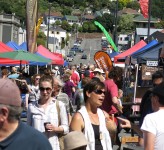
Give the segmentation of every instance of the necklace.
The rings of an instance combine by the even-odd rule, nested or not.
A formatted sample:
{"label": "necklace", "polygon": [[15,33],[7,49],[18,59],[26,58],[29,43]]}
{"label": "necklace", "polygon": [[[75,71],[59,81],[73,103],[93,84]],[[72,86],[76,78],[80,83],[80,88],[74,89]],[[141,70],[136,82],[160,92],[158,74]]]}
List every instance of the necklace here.
{"label": "necklace", "polygon": [[[90,114],[89,113],[90,119],[96,124],[94,125],[99,125],[99,120],[100,119],[96,120],[98,118],[94,119],[94,117]],[[96,115],[96,117],[97,117],[97,116]]]}

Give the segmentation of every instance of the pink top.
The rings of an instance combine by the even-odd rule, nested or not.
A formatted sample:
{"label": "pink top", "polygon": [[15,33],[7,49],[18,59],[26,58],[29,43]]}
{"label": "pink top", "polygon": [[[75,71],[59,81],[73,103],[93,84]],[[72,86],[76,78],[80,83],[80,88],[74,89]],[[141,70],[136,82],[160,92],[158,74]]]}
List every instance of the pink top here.
{"label": "pink top", "polygon": [[118,112],[117,110],[113,105],[112,98],[114,97],[118,97],[118,88],[114,81],[110,79],[107,80],[106,79],[104,83],[106,88],[106,93],[104,101],[102,105],[102,109],[106,111],[106,112],[110,114],[114,114]]}

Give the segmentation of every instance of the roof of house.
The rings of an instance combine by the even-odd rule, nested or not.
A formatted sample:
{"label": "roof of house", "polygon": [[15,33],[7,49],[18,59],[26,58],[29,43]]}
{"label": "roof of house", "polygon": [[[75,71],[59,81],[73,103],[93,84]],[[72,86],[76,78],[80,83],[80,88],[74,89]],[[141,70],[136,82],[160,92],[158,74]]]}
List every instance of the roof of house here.
{"label": "roof of house", "polygon": [[95,17],[92,15],[91,15],[87,14],[89,15],[85,15],[82,17],[86,19],[93,20]]}
{"label": "roof of house", "polygon": [[[64,16],[60,13],[62,12],[50,12],[50,17],[51,16],[58,17],[62,17]],[[49,14],[47,11],[45,14],[47,17]]]}
{"label": "roof of house", "polygon": [[102,16],[102,13],[100,11],[97,11],[96,10],[95,15],[100,16]]}
{"label": "roof of house", "polygon": [[79,20],[77,16],[65,15],[65,17],[67,20],[78,21]]}
{"label": "roof of house", "polygon": [[164,40],[164,33],[162,29],[161,31],[157,31],[150,35],[149,38],[146,38],[145,41],[148,42],[148,39],[150,41],[154,39],[155,39],[159,42],[163,42]]}
{"label": "roof of house", "polygon": [[120,10],[118,13],[118,15],[127,14],[135,14],[133,15],[137,14],[140,14],[138,11],[130,8],[123,8],[123,10]]}
{"label": "roof of house", "polygon": [[[139,35],[147,35],[148,33],[148,29],[146,28],[136,28],[136,34]],[[152,29],[151,27],[150,31],[150,35],[155,32],[158,31],[162,31],[164,29]]]}
{"label": "roof of house", "polygon": [[67,31],[63,29],[59,26],[52,26],[48,29],[51,31],[66,32]]}
{"label": "roof of house", "polygon": [[71,14],[75,16],[81,16],[82,12],[82,11],[78,9],[74,9],[76,10],[73,10]]}
{"label": "roof of house", "polygon": [[[134,17],[133,22],[148,22],[148,18],[144,18],[143,15],[138,15],[140,16]],[[155,18],[151,17],[150,19],[150,23],[151,22],[157,23],[159,20]]]}

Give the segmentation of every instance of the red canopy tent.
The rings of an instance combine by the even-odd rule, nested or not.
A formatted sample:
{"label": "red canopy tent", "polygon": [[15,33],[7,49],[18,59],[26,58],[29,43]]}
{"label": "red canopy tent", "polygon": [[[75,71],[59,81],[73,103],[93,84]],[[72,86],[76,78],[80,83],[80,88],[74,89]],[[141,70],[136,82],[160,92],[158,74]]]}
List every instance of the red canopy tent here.
{"label": "red canopy tent", "polygon": [[[20,63],[20,61],[19,60],[15,60],[6,58],[0,58],[0,65],[19,65]],[[2,42],[0,42],[0,53],[6,52],[10,52],[14,51],[14,50]],[[27,62],[26,61],[22,61],[22,64],[27,64]]]}
{"label": "red canopy tent", "polygon": [[56,57],[58,58],[56,60],[57,64],[62,65],[64,64],[64,60],[62,54],[58,53],[53,53],[55,56]]}
{"label": "red canopy tent", "polygon": [[62,59],[60,55],[59,57],[59,55],[55,53],[55,54],[51,52],[46,48],[44,46],[40,45],[41,46],[38,46],[37,50],[36,54],[37,53],[42,56],[43,56],[52,60],[52,64],[61,65],[65,64],[64,63],[63,57]]}
{"label": "red canopy tent", "polygon": [[127,56],[131,55],[132,54],[146,45],[148,44],[144,41],[142,40],[136,44],[132,47],[124,52],[119,54],[120,55],[116,55],[114,58],[114,62],[117,62],[118,59],[123,59]]}

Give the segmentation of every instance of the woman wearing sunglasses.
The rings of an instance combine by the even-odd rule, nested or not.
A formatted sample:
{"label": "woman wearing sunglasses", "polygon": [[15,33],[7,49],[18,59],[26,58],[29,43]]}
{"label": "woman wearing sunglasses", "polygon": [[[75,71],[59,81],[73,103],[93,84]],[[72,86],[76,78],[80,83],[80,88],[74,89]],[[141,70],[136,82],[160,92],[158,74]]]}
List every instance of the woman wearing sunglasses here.
{"label": "woman wearing sunglasses", "polygon": [[[85,106],[81,107],[81,108],[74,116],[71,122],[70,129],[76,131],[80,131],[84,133],[89,143],[87,146],[87,150],[112,150],[111,141],[111,139],[108,131],[106,127],[106,117],[110,117],[108,115],[99,108],[102,104],[105,96],[105,87],[104,83],[99,80],[92,80],[86,84],[83,91],[84,95]],[[115,127],[115,124],[111,119],[111,125],[112,123]]]}
{"label": "woman wearing sunglasses", "polygon": [[[32,126],[36,129],[40,131],[46,135],[49,140],[50,144],[51,143],[53,150],[60,150],[59,146],[58,135],[60,133],[66,134],[69,130],[68,124],[68,120],[65,106],[63,102],[58,101],[58,106],[60,109],[60,113],[59,117],[58,116],[57,104],[56,100],[52,97],[51,97],[54,85],[54,81],[52,76],[43,75],[40,79],[39,84],[40,95],[40,99],[37,101],[29,104],[27,116],[27,123]],[[59,119],[57,118],[60,118],[60,121]]]}
{"label": "woman wearing sunglasses", "polygon": [[26,107],[28,107],[28,103],[30,103],[38,100],[40,96],[39,85],[40,75],[39,74],[35,74],[31,79],[32,83],[32,85],[29,85],[29,92],[30,93],[26,94]]}

